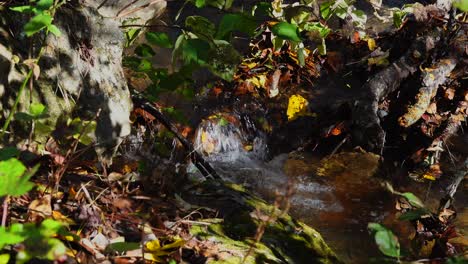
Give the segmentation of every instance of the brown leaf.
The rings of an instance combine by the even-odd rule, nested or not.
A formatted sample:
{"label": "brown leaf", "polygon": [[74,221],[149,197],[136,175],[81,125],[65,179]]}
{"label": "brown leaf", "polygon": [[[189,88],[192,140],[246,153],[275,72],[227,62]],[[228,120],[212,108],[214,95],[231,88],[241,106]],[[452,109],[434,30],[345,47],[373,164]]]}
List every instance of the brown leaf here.
{"label": "brown leaf", "polygon": [[30,219],[34,222],[38,221],[51,216],[52,214],[51,198],[51,194],[45,194],[40,198],[32,201],[28,207],[29,220]]}

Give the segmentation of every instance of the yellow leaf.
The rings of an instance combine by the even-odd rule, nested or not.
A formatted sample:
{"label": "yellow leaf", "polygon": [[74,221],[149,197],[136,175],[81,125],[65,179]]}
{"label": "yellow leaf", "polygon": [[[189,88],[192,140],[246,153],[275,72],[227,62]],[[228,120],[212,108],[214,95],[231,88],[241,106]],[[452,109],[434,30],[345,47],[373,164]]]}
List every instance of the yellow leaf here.
{"label": "yellow leaf", "polygon": [[147,260],[154,261],[152,262],[161,263],[165,261],[159,257],[161,256],[165,256],[170,255],[173,251],[175,249],[179,248],[184,245],[185,241],[179,237],[175,237],[173,238],[174,242],[165,245],[161,247],[159,240],[157,239],[150,241],[145,244],[146,249],[147,253],[144,253],[144,258]]}
{"label": "yellow leaf", "polygon": [[201,138],[202,145],[203,151],[209,154],[213,153],[215,149],[215,145],[212,138],[204,131],[202,131]]}
{"label": "yellow leaf", "polygon": [[53,211],[52,212],[52,218],[57,221],[67,225],[72,225],[76,224],[73,220],[67,217],[60,212],[55,210]]}
{"label": "yellow leaf", "polygon": [[247,81],[251,82],[256,88],[264,88],[267,80],[267,78],[265,74],[261,75],[253,76],[253,77],[246,80]]}
{"label": "yellow leaf", "polygon": [[307,108],[308,102],[305,98],[300,95],[292,95],[289,99],[287,111],[288,122],[296,119],[300,116],[308,115],[307,114]]}
{"label": "yellow leaf", "polygon": [[157,239],[150,241],[146,243],[146,249],[149,251],[156,251],[160,249],[161,248],[160,243],[158,239]]}
{"label": "yellow leaf", "polygon": [[167,250],[181,247],[182,246],[185,244],[185,241],[179,237],[175,237],[173,238],[174,242],[171,243],[163,246],[161,249],[162,250]]}
{"label": "yellow leaf", "polygon": [[372,38],[368,38],[367,41],[368,47],[370,51],[371,51],[375,50],[376,46],[376,43],[374,39]]}
{"label": "yellow leaf", "polygon": [[423,178],[426,179],[430,180],[435,181],[436,179],[433,175],[429,174],[425,174],[424,173]]}

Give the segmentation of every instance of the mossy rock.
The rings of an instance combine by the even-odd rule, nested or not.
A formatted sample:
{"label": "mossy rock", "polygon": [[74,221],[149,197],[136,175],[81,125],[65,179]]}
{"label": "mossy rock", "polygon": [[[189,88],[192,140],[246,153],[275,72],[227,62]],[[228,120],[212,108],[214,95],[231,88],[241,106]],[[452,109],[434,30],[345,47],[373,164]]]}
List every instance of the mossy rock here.
{"label": "mossy rock", "polygon": [[[193,225],[190,232],[199,240],[204,242],[210,250],[204,253],[207,258],[207,263],[256,263],[341,263],[335,253],[331,250],[317,231],[303,223],[280,211],[273,206],[246,191],[240,185],[222,183],[215,181],[206,181],[182,195],[183,199],[191,204],[216,210],[220,213],[220,218],[202,220],[206,223]],[[272,214],[277,219],[266,224],[264,233],[257,244],[254,238],[260,225],[265,222]]]}

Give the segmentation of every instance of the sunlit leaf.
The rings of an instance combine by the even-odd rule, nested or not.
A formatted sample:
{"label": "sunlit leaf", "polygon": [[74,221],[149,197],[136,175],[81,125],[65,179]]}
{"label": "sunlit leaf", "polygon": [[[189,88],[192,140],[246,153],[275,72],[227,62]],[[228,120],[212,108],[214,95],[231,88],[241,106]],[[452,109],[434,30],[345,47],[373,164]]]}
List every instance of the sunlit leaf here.
{"label": "sunlit leaf", "polygon": [[56,25],[51,24],[48,28],[49,31],[57,37],[60,37],[61,36],[61,32],[58,27],[54,26]]}
{"label": "sunlit leaf", "polygon": [[272,27],[271,30],[273,34],[283,39],[292,41],[296,42],[300,42],[301,40],[297,26],[286,22],[279,22]]}
{"label": "sunlit leaf", "polygon": [[289,98],[287,112],[288,121],[291,121],[296,119],[300,116],[304,116],[307,112],[308,101],[303,97],[300,95],[293,95]]}
{"label": "sunlit leaf", "polygon": [[468,12],[468,0],[454,0],[453,3],[454,6],[460,10],[464,12]]}
{"label": "sunlit leaf", "polygon": [[10,256],[7,252],[7,254],[0,254],[0,264],[5,264],[9,263]]}
{"label": "sunlit leaf", "polygon": [[26,168],[20,161],[15,158],[11,158],[4,161],[0,161],[0,197],[6,195],[15,196],[19,196],[24,194],[31,190],[34,187],[34,183],[29,182],[29,178],[32,177],[32,173],[26,173]]}
{"label": "sunlit leaf", "polygon": [[41,116],[41,115],[45,114],[46,110],[46,106],[40,103],[32,103],[29,108],[29,114],[36,118]]}
{"label": "sunlit leaf", "polygon": [[376,223],[368,223],[368,227],[371,231],[375,232],[374,237],[376,243],[379,249],[384,255],[397,258],[400,256],[400,246],[398,240],[398,238],[394,235],[392,231],[381,225]]}
{"label": "sunlit leaf", "polygon": [[32,18],[24,27],[24,30],[27,36],[31,36],[36,33],[45,28],[50,26],[52,22],[53,19],[51,15],[44,13],[40,13]]}
{"label": "sunlit leaf", "polygon": [[145,244],[145,248],[147,253],[144,254],[144,258],[147,260],[153,261],[158,263],[162,263],[163,261],[162,256],[167,256],[171,254],[172,254],[173,250],[174,250],[181,247],[185,244],[184,240],[178,237],[174,237],[172,243],[167,244],[163,246],[161,246],[160,241],[157,239],[150,241]]}
{"label": "sunlit leaf", "polygon": [[415,195],[414,194],[409,192],[404,192],[406,193],[402,193],[401,196],[405,197],[411,205],[417,207],[422,208],[424,207],[424,203]]}
{"label": "sunlit leaf", "polygon": [[4,227],[0,227],[0,248],[2,248],[6,245],[13,245],[24,241],[25,240],[25,236],[24,235],[19,233],[20,232],[16,232],[10,228],[10,230],[6,230],[6,228]]}
{"label": "sunlit leaf", "polygon": [[33,12],[34,8],[33,7],[29,5],[27,5],[23,6],[11,7],[10,10],[22,13],[28,13]]}
{"label": "sunlit leaf", "polygon": [[36,3],[36,7],[42,10],[46,10],[53,6],[54,2],[54,0],[40,0]]}

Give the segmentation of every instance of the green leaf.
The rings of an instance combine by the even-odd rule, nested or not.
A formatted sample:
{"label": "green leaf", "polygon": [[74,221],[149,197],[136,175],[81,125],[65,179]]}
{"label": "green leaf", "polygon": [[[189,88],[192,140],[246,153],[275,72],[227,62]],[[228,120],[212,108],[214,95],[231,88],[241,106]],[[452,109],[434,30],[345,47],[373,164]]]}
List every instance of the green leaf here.
{"label": "green leaf", "polygon": [[204,0],[195,0],[195,6],[198,8],[204,7],[206,5],[206,1]]}
{"label": "green leaf", "polygon": [[267,2],[258,2],[252,9],[252,15],[255,16],[268,16],[270,15],[272,11],[272,7],[271,3]]}
{"label": "green leaf", "polygon": [[413,193],[407,192],[403,193],[402,192],[401,196],[405,197],[411,205],[419,208],[423,208],[424,207],[424,203],[416,196]]}
{"label": "green leaf", "polygon": [[113,252],[117,251],[117,252],[121,253],[133,250],[139,249],[141,245],[139,244],[141,243],[131,242],[117,242],[108,245],[105,250],[107,252]]}
{"label": "green leaf", "polygon": [[211,21],[204,17],[200,16],[190,16],[186,18],[185,22],[185,26],[191,29],[192,32],[199,37],[205,39],[209,40],[210,39],[214,36],[215,32],[215,26]]}
{"label": "green leaf", "polygon": [[368,223],[368,229],[373,232],[383,231],[387,229],[386,228],[380,224],[376,223]]}
{"label": "green leaf", "polygon": [[59,222],[52,219],[45,219],[41,224],[40,229],[40,233],[42,236],[49,237],[56,235],[63,227],[63,225]]}
{"label": "green leaf", "polygon": [[28,37],[51,25],[53,19],[52,18],[49,14],[41,13],[32,18],[24,27],[25,32]]}
{"label": "green leaf", "polygon": [[400,28],[402,26],[403,22],[404,19],[407,13],[403,11],[394,11],[393,14],[393,23],[396,28]]}
{"label": "green leaf", "polygon": [[54,26],[56,25],[51,24],[48,28],[49,31],[57,37],[60,37],[61,36],[61,32],[58,27]]}
{"label": "green leaf", "polygon": [[0,264],[8,264],[10,257],[11,256],[7,253],[8,254],[1,254],[0,257]]}
{"label": "green leaf", "polygon": [[183,44],[181,48],[182,58],[185,64],[194,63],[198,64],[199,65],[206,65],[206,63],[208,59],[208,54],[210,49],[210,45],[205,41],[200,39],[187,39]]}
{"label": "green leaf", "polygon": [[257,28],[257,24],[252,17],[241,14],[225,14],[222,18],[219,24],[218,29],[216,36],[217,39],[225,39],[230,32],[237,31],[245,33],[249,35],[249,36],[253,36],[256,28]]}
{"label": "green leaf", "polygon": [[300,42],[301,40],[300,35],[299,37],[298,27],[295,25],[285,22],[279,22],[270,29],[273,33],[273,34],[283,39],[292,41],[296,42]]}
{"label": "green leaf", "polygon": [[0,248],[2,248],[6,245],[12,245],[23,242],[25,240],[25,236],[19,233],[12,232],[11,230],[6,230],[5,227],[0,227]]}
{"label": "green leaf", "polygon": [[34,184],[28,181],[32,175],[24,175],[26,171],[26,167],[18,160],[16,158],[12,158],[5,161],[0,161],[0,197],[5,195],[18,196],[22,195],[26,193],[34,187]]}
{"label": "green leaf", "polygon": [[463,12],[468,12],[468,0],[454,0],[453,5],[454,6]]}
{"label": "green leaf", "polygon": [[[324,25],[319,22],[314,22],[310,23],[306,23],[303,29],[312,33],[317,33],[320,38],[326,38],[329,34],[331,31],[331,29]],[[313,34],[315,35],[317,34]]]}
{"label": "green leaf", "polygon": [[143,44],[138,45],[135,49],[135,54],[136,54],[141,57],[147,58],[151,57],[155,55],[155,53],[152,48],[148,45],[143,43]]}
{"label": "green leaf", "polygon": [[125,32],[126,42],[125,47],[127,47],[131,46],[134,41],[135,41],[142,29],[140,28],[132,28]]}
{"label": "green leaf", "polygon": [[146,32],[145,36],[147,41],[151,44],[166,48],[172,48],[173,46],[172,42],[170,41],[169,37],[166,33],[160,32]]}
{"label": "green leaf", "polygon": [[20,150],[19,150],[15,147],[5,147],[1,149],[0,150],[0,161],[6,160],[11,158],[16,157],[20,154]]}
{"label": "green leaf", "polygon": [[298,58],[299,64],[302,68],[305,64],[305,54],[304,49],[305,48],[301,47],[297,50],[297,51]]}
{"label": "green leaf", "polygon": [[29,108],[29,114],[36,118],[44,114],[45,114],[46,110],[46,106],[40,103],[32,103]]}
{"label": "green leaf", "polygon": [[326,1],[320,5],[320,12],[323,19],[327,20],[331,17],[332,13],[331,7],[332,5],[332,1]]}
{"label": "green leaf", "polygon": [[46,10],[50,9],[53,5],[54,4],[54,0],[40,0],[36,3],[36,7],[41,10]]}
{"label": "green leaf", "polygon": [[149,60],[145,59],[141,59],[136,69],[135,70],[139,72],[147,72],[152,70],[153,69],[152,64]]}
{"label": "green leaf", "polygon": [[27,5],[23,6],[11,7],[10,10],[22,13],[29,13],[33,12],[34,8],[33,7],[29,5]]}
{"label": "green leaf", "polygon": [[376,223],[369,223],[368,228],[375,232],[374,238],[377,245],[379,249],[384,255],[392,257],[399,258],[400,254],[400,246],[398,240],[398,238],[394,235],[392,231],[381,225]]}
{"label": "green leaf", "polygon": [[412,210],[411,210],[402,214],[398,219],[402,221],[410,221],[420,219],[422,216],[427,215],[429,214],[428,210],[423,208],[418,208],[420,209]]}

